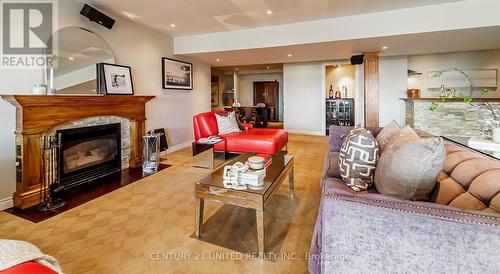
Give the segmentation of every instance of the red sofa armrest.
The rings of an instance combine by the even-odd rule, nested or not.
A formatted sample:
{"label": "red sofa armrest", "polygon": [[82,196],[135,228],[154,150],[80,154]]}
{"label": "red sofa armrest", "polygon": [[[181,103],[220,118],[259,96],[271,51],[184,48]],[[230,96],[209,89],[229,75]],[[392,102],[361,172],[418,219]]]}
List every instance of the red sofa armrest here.
{"label": "red sofa armrest", "polygon": [[249,123],[241,123],[241,124],[244,128],[244,130],[248,130],[253,128],[254,127],[253,124]]}
{"label": "red sofa armrest", "polygon": [[31,274],[29,273],[36,274],[56,274],[58,273],[54,271],[48,267],[39,263],[32,261],[28,261],[30,262],[25,262],[12,267],[2,271],[0,271],[0,274]]}

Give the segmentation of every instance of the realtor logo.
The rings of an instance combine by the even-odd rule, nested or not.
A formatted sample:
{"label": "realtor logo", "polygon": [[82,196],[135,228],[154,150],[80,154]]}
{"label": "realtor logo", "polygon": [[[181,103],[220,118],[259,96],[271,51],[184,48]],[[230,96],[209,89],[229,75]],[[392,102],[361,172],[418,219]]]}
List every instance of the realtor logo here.
{"label": "realtor logo", "polygon": [[53,27],[53,2],[18,2],[2,2],[3,46],[3,54],[41,54],[44,52],[47,54],[52,54],[52,47],[53,43],[52,39]]}
{"label": "realtor logo", "polygon": [[53,37],[53,32],[57,27],[57,0],[0,0],[1,27],[2,37],[1,39],[2,45],[0,68],[25,69],[37,69],[57,66],[57,59],[55,55],[57,51],[57,41]]}

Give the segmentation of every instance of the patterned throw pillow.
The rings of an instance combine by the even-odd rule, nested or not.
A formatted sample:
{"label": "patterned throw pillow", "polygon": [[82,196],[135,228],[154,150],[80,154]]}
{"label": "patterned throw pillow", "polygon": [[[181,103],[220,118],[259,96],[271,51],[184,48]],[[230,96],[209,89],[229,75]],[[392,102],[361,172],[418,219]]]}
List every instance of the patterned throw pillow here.
{"label": "patterned throw pillow", "polygon": [[374,178],[375,169],[379,155],[379,146],[374,136],[367,130],[360,126],[357,126],[347,135],[343,142],[339,155],[339,164],[342,180],[351,188],[355,191],[360,191],[365,190],[371,186]]}
{"label": "patterned throw pillow", "polygon": [[230,112],[227,114],[221,114],[217,113],[215,114],[217,122],[218,128],[218,134],[223,135],[223,134],[227,134],[241,132],[238,123],[236,119],[235,112]]}

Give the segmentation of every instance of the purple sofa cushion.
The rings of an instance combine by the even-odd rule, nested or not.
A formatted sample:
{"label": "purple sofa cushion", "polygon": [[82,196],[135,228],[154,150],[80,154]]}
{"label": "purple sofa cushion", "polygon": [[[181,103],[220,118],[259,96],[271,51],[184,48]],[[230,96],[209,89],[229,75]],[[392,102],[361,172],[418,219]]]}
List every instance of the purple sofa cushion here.
{"label": "purple sofa cushion", "polygon": [[326,177],[341,178],[341,176],[339,166],[339,152],[333,151],[327,151],[329,152],[325,155],[324,166],[324,173],[323,177]]}

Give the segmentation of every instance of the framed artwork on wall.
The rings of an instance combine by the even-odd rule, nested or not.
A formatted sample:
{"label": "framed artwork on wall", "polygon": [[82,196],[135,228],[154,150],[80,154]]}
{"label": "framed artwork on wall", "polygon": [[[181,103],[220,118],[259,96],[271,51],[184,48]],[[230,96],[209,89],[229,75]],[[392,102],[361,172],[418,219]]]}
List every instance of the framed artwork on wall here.
{"label": "framed artwork on wall", "polygon": [[125,66],[113,64],[104,63],[100,63],[97,65],[98,81],[98,86],[101,86],[105,94],[110,95],[132,95],[134,94],[131,70],[130,66]]}
{"label": "framed artwork on wall", "polygon": [[190,63],[172,59],[163,57],[162,60],[162,85],[163,89],[174,89],[193,90],[193,65]]}
{"label": "framed artwork on wall", "polygon": [[217,83],[212,83],[211,86],[211,106],[215,107],[219,105],[219,84]]}

